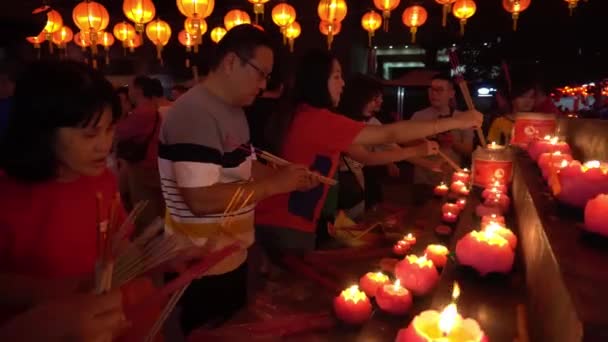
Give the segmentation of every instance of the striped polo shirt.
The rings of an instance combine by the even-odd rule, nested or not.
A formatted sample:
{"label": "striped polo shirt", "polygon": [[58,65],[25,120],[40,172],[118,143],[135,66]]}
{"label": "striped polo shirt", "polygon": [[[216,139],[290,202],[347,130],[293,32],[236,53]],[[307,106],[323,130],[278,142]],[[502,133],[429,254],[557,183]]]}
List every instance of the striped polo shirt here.
{"label": "striped polo shirt", "polygon": [[192,213],[184,201],[179,189],[207,187],[220,183],[236,183],[251,180],[251,168],[254,157],[249,146],[249,131],[247,121],[242,108],[229,105],[208,91],[203,85],[199,84],[192,88],[175,102],[169,110],[161,127],[158,160],[162,191],[166,204],[165,229],[168,234],[180,233],[188,236],[195,244],[206,247],[213,251],[239,240],[242,244],[243,249],[211,269],[208,274],[222,274],[234,270],[246,260],[248,247],[253,243],[254,204],[250,204],[231,213],[230,224],[226,227],[221,227],[223,212],[197,216]]}

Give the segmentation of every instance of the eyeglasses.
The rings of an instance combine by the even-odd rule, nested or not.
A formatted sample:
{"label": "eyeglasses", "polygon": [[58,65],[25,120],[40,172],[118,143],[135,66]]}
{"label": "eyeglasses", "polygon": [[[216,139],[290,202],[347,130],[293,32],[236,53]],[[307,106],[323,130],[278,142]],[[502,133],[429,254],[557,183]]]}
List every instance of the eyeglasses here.
{"label": "eyeglasses", "polygon": [[249,60],[245,58],[238,54],[237,55],[239,58],[240,59],[247,64],[256,71],[259,75],[260,79],[264,79],[265,81],[269,81],[271,77],[271,74],[264,71],[261,68],[254,64]]}

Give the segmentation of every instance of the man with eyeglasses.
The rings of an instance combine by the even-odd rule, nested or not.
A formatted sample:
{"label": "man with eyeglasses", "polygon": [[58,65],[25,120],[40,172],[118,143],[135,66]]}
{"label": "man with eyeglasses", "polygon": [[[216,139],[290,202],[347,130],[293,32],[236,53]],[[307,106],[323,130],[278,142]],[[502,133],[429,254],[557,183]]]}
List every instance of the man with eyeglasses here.
{"label": "man with eyeglasses", "polygon": [[[247,120],[242,108],[251,104],[265,87],[273,68],[274,55],[271,41],[264,32],[250,25],[240,25],[230,30],[219,43],[210,63],[210,71],[201,83],[196,85],[174,102],[167,114],[160,133],[159,162],[162,189],[166,204],[165,229],[168,234],[184,234],[205,251],[214,251],[236,242],[240,243],[241,249],[212,268],[203,278],[192,283],[182,298],[181,325],[185,335],[205,323],[216,325],[225,321],[246,303],[247,249],[254,241],[254,210],[256,202],[271,196],[296,190],[308,190],[318,184],[304,166],[289,166],[274,170],[257,162],[251,145]],[[244,196],[236,197],[235,211],[223,214],[239,188],[243,191]],[[231,216],[227,225],[225,214]]]}
{"label": "man with eyeglasses", "polygon": [[[441,73],[432,78],[431,84],[428,90],[428,95],[430,106],[413,114],[410,120],[433,120],[443,118],[452,117],[457,111],[455,108],[455,93],[454,85],[449,75]],[[457,163],[462,165],[465,161],[469,160],[473,151],[474,132],[471,128],[466,130],[454,130],[442,133],[430,138],[438,142],[442,151]],[[416,167],[414,173],[414,180],[416,184],[425,184],[434,186],[443,179],[443,175],[437,170],[444,164],[439,156],[430,156],[432,157],[419,158],[415,161]]]}

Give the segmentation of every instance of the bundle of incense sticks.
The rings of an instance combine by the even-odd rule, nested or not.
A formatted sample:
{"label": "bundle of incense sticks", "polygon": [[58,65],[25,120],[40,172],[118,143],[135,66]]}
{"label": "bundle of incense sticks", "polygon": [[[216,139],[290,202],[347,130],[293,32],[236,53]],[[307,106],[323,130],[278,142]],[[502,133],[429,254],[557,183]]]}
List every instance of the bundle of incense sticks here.
{"label": "bundle of incense sticks", "polygon": [[[455,50],[451,50],[449,53],[449,58],[450,62],[455,74],[456,81],[460,89],[468,109],[471,110],[475,110],[475,106],[473,101],[467,84],[463,76],[459,71],[460,64]],[[475,130],[481,145],[485,148],[487,144],[481,128],[477,127]]]}
{"label": "bundle of incense sticks", "polygon": [[[270,163],[275,164],[279,166],[284,166],[292,164],[292,163],[275,155],[263,150],[257,148],[253,148],[257,156],[265,160]],[[337,181],[334,179],[317,174],[311,172],[321,183],[329,185],[336,185]],[[239,147],[239,148],[246,151],[251,151],[247,147],[243,146]]]}

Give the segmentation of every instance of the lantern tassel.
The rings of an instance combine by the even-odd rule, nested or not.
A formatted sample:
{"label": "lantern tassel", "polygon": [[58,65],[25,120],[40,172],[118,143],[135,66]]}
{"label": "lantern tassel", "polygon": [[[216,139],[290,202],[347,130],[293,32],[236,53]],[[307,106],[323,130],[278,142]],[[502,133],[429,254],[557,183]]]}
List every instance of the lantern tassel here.
{"label": "lantern tassel", "polygon": [[517,25],[518,21],[519,13],[515,12],[512,16],[513,20],[513,31],[517,31]]}
{"label": "lantern tassel", "polygon": [[447,16],[451,9],[451,4],[444,4],[443,7],[442,25],[442,27],[446,27],[447,25]]}
{"label": "lantern tassel", "polygon": [[109,54],[106,53],[105,60],[105,64],[108,65],[110,64],[110,61]]}
{"label": "lantern tassel", "polygon": [[384,11],[383,14],[383,19],[384,17],[383,24],[383,28],[385,32],[387,32],[389,31],[389,27],[390,11]]}
{"label": "lantern tassel", "polygon": [[331,50],[332,45],[333,41],[333,35],[331,31],[328,33],[327,40],[328,46],[328,50]]}
{"label": "lantern tassel", "polygon": [[463,36],[464,36],[465,32],[466,19],[462,19],[461,21],[460,19],[460,35]]}
{"label": "lantern tassel", "polygon": [[37,52],[37,59],[41,59],[41,50],[39,46],[35,48]]}
{"label": "lantern tassel", "polygon": [[49,51],[51,55],[55,52],[54,51],[53,42],[51,41],[49,41]]}
{"label": "lantern tassel", "polygon": [[195,54],[199,52],[199,46],[200,45],[196,44],[194,46],[194,52]]}
{"label": "lantern tassel", "polygon": [[412,26],[410,30],[411,34],[411,43],[414,44],[416,43],[416,38],[417,28],[415,25],[413,28]]}
{"label": "lantern tassel", "polygon": [[371,48],[372,44],[372,38],[374,34],[373,31],[369,31],[371,32],[368,32],[368,47]]}
{"label": "lantern tassel", "polygon": [[186,68],[190,68],[190,59],[188,58],[186,58],[185,63]]}
{"label": "lantern tassel", "polygon": [[296,41],[292,38],[290,38],[289,41],[289,48],[291,53],[295,52],[294,51],[294,41]]}
{"label": "lantern tassel", "polygon": [[92,61],[92,65],[93,69],[97,69],[98,68],[97,59],[93,58]]}
{"label": "lantern tassel", "polygon": [[259,18],[261,17],[262,20],[264,20],[264,5],[262,4],[254,4],[254,5],[255,23],[258,24],[259,24]]}
{"label": "lantern tassel", "polygon": [[157,50],[157,58],[161,63],[162,65],[162,47],[160,44],[156,46]]}

